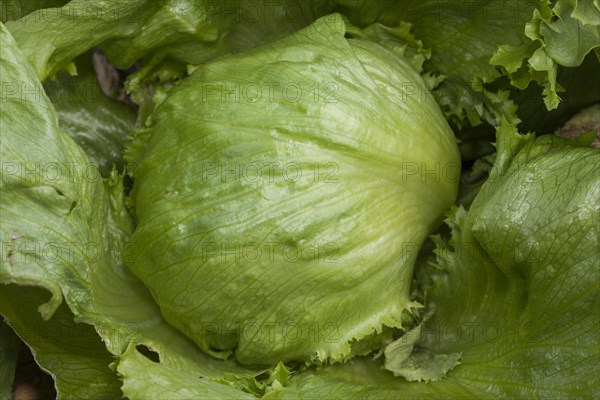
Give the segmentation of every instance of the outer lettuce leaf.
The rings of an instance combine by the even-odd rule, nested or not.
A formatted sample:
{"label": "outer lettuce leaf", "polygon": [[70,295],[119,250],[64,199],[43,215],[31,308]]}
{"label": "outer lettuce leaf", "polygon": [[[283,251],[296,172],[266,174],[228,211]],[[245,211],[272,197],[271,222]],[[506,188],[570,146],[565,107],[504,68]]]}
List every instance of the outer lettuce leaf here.
{"label": "outer lettuce leaf", "polygon": [[123,391],[130,400],[140,399],[179,399],[183,400],[194,399],[257,399],[252,394],[242,391],[235,387],[205,379],[199,379],[198,375],[192,372],[166,366],[151,361],[131,346],[125,353],[121,355],[118,370],[124,380]]}
{"label": "outer lettuce leaf", "polygon": [[480,0],[463,4],[450,0],[436,0],[423,3],[391,0],[267,0],[222,4],[207,0],[195,2],[189,0],[120,2],[115,0],[105,0],[92,6],[82,1],[74,0],[60,9],[40,10],[18,21],[10,22],[9,27],[25,51],[41,79],[55,74],[60,69],[73,68],[70,62],[78,55],[95,46],[104,48],[115,65],[125,69],[143,58],[143,68],[130,77],[127,87],[132,91],[148,78],[169,79],[185,75],[185,64],[200,64],[221,55],[245,49],[294,31],[323,15],[336,11],[347,14],[352,22],[362,27],[378,22],[394,27],[404,21],[412,23],[414,34],[433,52],[425,71],[447,79],[433,92],[448,116],[460,126],[466,118],[474,126],[485,120],[493,125],[500,117],[516,122],[515,107],[506,90],[490,89],[485,86],[499,77],[500,73],[491,63],[501,65],[518,88],[524,88],[533,80],[543,85],[547,106],[554,108],[558,105],[560,86],[556,82],[556,65],[577,66],[591,49],[598,47],[598,3],[591,1],[559,1],[551,10],[547,2],[511,0]]}
{"label": "outer lettuce leaf", "polygon": [[60,9],[40,10],[20,20],[9,23],[9,27],[35,67],[37,73],[42,80],[62,69],[74,69],[71,60],[94,46],[101,46],[115,65],[126,69],[142,58],[143,67],[130,77],[127,86],[131,91],[148,79],[168,80],[185,75],[185,64],[200,64],[222,55],[248,48],[299,29],[319,17],[334,11],[340,11],[361,28],[378,21],[393,28],[409,21],[413,26],[413,33],[433,52],[424,69],[429,73],[446,79],[433,92],[449,118],[461,126],[466,118],[472,126],[484,121],[494,124],[502,117],[516,123],[515,106],[506,90],[492,89],[485,86],[502,75],[493,65],[501,65],[517,88],[524,88],[533,80],[544,86],[544,94],[548,108],[556,108],[559,99],[556,93],[563,89],[556,83],[557,65],[578,66],[589,51],[598,46],[598,4],[591,1],[559,1],[551,10],[547,2],[511,0],[480,0],[463,4],[450,0],[436,0],[423,3],[388,0],[267,0],[222,4],[207,0],[195,2],[189,0],[120,2],[115,0],[104,0],[91,6],[83,1],[73,0]]}
{"label": "outer lettuce leaf", "polygon": [[[59,307],[64,293],[73,307],[79,311],[86,307],[82,304],[90,294],[85,282],[89,271],[79,266],[86,264],[85,244],[93,243],[87,250],[101,250],[94,246],[98,239],[86,237],[91,232],[83,232],[90,219],[100,219],[96,210],[103,210],[101,204],[93,204],[92,199],[100,200],[102,184],[94,168],[86,181],[80,173],[90,164],[81,150],[60,130],[52,107],[41,86],[5,27],[1,24],[0,33],[3,50],[0,62],[3,86],[1,115],[3,172],[2,179],[2,212],[1,216],[2,258],[0,265],[0,278],[3,285],[0,310],[11,325],[33,350],[39,363],[56,378],[58,393],[69,397],[73,396],[113,398],[120,393],[118,381],[108,368],[112,358],[90,325],[78,330],[64,307]],[[46,340],[44,333],[58,326],[73,333],[73,338],[58,332],[57,340]],[[100,379],[95,385],[72,378],[71,367],[81,369],[81,376],[95,376],[91,380]],[[28,286],[19,290],[9,283]],[[52,323],[43,323],[53,315]],[[46,292],[33,286],[45,288]]]}
{"label": "outer lettuce leaf", "polygon": [[[92,5],[88,2],[75,0],[70,2],[59,8],[43,9],[34,12],[26,17],[16,21],[9,21],[6,25],[29,61],[32,65],[39,79],[43,81],[49,77],[54,77],[59,70],[64,69],[75,73],[75,66],[72,61],[81,54],[111,38],[129,37],[139,31],[143,22],[151,18],[160,8],[159,2],[153,2],[155,6],[145,7],[149,2],[145,0],[135,0],[125,3],[115,0],[103,0]],[[137,48],[134,52],[128,52],[124,57],[132,56],[134,58],[127,60],[125,67],[132,65],[139,56]],[[119,61],[113,60],[114,64]]]}
{"label": "outer lettuce leaf", "polygon": [[[174,87],[157,107],[148,128],[141,130],[131,147],[129,164],[134,165],[134,196],[138,226],[130,241],[140,249],[140,262],[129,265],[151,291],[166,318],[207,351],[225,358],[232,349],[240,362],[273,364],[280,360],[325,361],[345,360],[355,352],[369,352],[372,348],[354,343],[383,331],[383,327],[399,328],[403,311],[417,306],[408,297],[414,256],[402,253],[406,243],[417,246],[430,233],[456,196],[460,166],[455,140],[440,110],[428,92],[416,96],[408,89],[425,85],[416,72],[394,52],[365,39],[345,39],[346,26],[339,14],[322,18],[309,27],[275,43],[204,65]],[[295,94],[281,91],[292,86],[299,88]]]}
{"label": "outer lettuce leaf", "polygon": [[[3,102],[0,111],[3,168],[1,186],[2,193],[0,235],[3,246],[0,264],[0,283],[18,288],[12,292],[4,288],[0,311],[18,333],[37,354],[38,362],[57,378],[59,395],[71,396],[80,393],[78,381],[73,379],[71,370],[60,367],[68,363],[76,363],[86,370],[97,368],[99,377],[106,376],[98,365],[103,364],[108,369],[108,362],[125,351],[130,343],[143,344],[160,354],[158,371],[176,368],[198,376],[198,385],[205,385],[200,377],[223,378],[225,371],[250,378],[263,372],[219,362],[208,357],[178,331],[165,323],[156,305],[141,282],[133,276],[123,264],[124,259],[131,263],[135,262],[136,248],[125,244],[131,229],[131,222],[124,204],[121,180],[114,175],[109,179],[103,180],[82,149],[60,128],[56,114],[33,70],[4,26],[0,25],[0,37],[3,49],[0,60]],[[31,338],[30,324],[41,317],[45,322],[39,322],[39,329],[49,329],[56,320],[67,329],[77,323],[91,324],[99,336],[93,336],[93,328],[83,328],[87,335],[77,340],[89,339],[90,351],[84,354],[76,341],[71,353],[64,342],[48,343]],[[83,393],[88,397],[107,396],[107,385],[89,385]],[[73,322],[69,323],[63,300],[73,314]],[[100,351],[95,344],[101,340],[108,351]],[[115,374],[108,387],[114,388]],[[19,313],[27,305],[27,312]],[[34,312],[37,304],[39,315]]]}
{"label": "outer lettuce leaf", "polygon": [[548,110],[556,109],[561,99],[557,94],[564,90],[557,82],[557,66],[575,67],[581,65],[587,54],[593,50],[600,48],[600,2],[592,0],[558,0],[551,8],[549,0],[543,0],[533,14],[533,18],[525,27],[525,34],[530,41],[519,46],[508,44],[501,46],[491,60],[493,64],[501,66],[509,76],[513,85],[521,89],[526,88],[530,81],[534,81],[543,86],[544,101]]}
{"label": "outer lettuce leaf", "polygon": [[[59,225],[71,225],[71,215],[85,223],[91,215],[97,218],[98,212],[92,212],[91,205],[78,197],[79,191],[93,196],[101,184],[94,170],[89,171],[91,184],[85,185],[80,178],[83,168],[87,167],[85,155],[59,128],[55,113],[41,86],[10,35],[2,24],[2,78],[3,84],[1,117],[3,146],[2,151],[3,166],[2,185],[3,200],[2,205],[2,242],[7,244],[3,247],[2,272],[3,283],[12,282],[15,275],[30,283],[46,280],[53,297],[41,310],[46,317],[50,315],[59,307],[61,300],[60,286],[54,284],[47,270],[36,246],[39,238],[27,236],[29,227],[52,231]],[[71,281],[81,272],[71,264]],[[65,229],[64,235],[72,235],[77,238],[77,229]],[[74,286],[71,295],[76,296],[84,291]],[[61,234],[54,232],[57,243],[65,244],[65,240],[59,240]],[[31,258],[24,263],[26,256],[20,256],[20,252],[31,253]],[[63,165],[66,161],[80,162],[71,169],[71,165]],[[26,269],[17,268],[21,263],[30,264]],[[78,251],[72,257],[83,257],[82,252]],[[20,208],[29,210],[24,216]],[[21,241],[28,245],[20,246]]]}
{"label": "outer lettuce leaf", "polygon": [[1,285],[0,290],[1,311],[21,337],[30,347],[38,365],[53,377],[57,393],[63,398],[93,399],[105,399],[110,400],[121,397],[121,383],[114,371],[108,367],[115,359],[108,351],[92,326],[74,322],[74,316],[63,302],[49,321],[43,320],[36,307],[48,300],[48,292],[40,288],[22,287],[15,285]]}
{"label": "outer lettuce leaf", "polygon": [[65,73],[59,73],[56,80],[49,80],[44,83],[44,88],[56,111],[59,121],[59,126],[79,145],[84,149],[88,157],[104,177],[109,176],[114,166],[119,171],[123,171],[124,163],[123,159],[124,145],[129,139],[129,134],[134,128],[136,117],[135,111],[123,103],[104,95],[98,83],[91,64],[92,57],[89,53],[77,61],[78,76],[71,76]]}
{"label": "outer lettuce leaf", "polygon": [[472,125],[476,125],[483,121],[494,124],[502,117],[516,123],[515,108],[506,91],[491,91],[484,86],[502,76],[489,62],[490,58],[501,44],[521,45],[528,41],[523,32],[523,28],[538,1],[504,0],[481,0],[466,2],[458,2],[451,0],[432,0],[424,2],[407,2],[391,0],[337,0],[338,10],[348,16],[353,23],[363,27],[377,21],[389,26],[394,26],[403,21],[410,22],[415,36],[422,41],[425,47],[431,49],[431,58],[423,65],[426,72],[445,76],[444,80],[434,91],[437,101],[442,105],[447,116],[458,125],[462,125],[465,119]]}
{"label": "outer lettuce leaf", "polygon": [[427,304],[435,308],[435,315],[423,326],[422,337],[413,350],[417,354],[425,350],[438,354],[461,352],[463,361],[444,378],[426,385],[407,382],[381,370],[381,364],[368,359],[356,360],[352,363],[303,372],[291,379],[287,387],[269,394],[265,398],[303,398],[309,393],[311,397],[326,398],[595,398],[600,395],[599,361],[600,281],[597,252],[600,182],[600,151],[579,140],[569,140],[553,136],[534,137],[518,135],[512,126],[505,124],[498,131],[498,154],[492,173],[473,203],[468,215],[463,209],[456,209],[448,219],[453,238],[448,244],[438,238],[437,261],[430,270],[432,286],[426,290]]}
{"label": "outer lettuce leaf", "polygon": [[5,23],[8,21],[18,20],[35,11],[41,9],[56,7],[60,7],[69,1],[67,0],[3,0],[0,6],[0,22]]}
{"label": "outer lettuce leaf", "polygon": [[73,70],[72,60],[95,46],[100,46],[115,66],[125,69],[144,58],[144,67],[131,77],[128,87],[131,91],[148,78],[171,79],[185,74],[185,64],[199,64],[218,56],[253,46],[270,38],[290,33],[312,22],[330,0],[315,0],[308,2],[297,0],[262,0],[249,3],[236,1],[223,3],[210,0],[193,1],[189,0],[134,0],[125,2],[118,0],[103,0],[91,4],[84,0],[73,0],[59,9],[39,10],[21,20],[7,23],[8,27],[32,64],[40,80],[53,76],[61,69]]}
{"label": "outer lettuce leaf", "polygon": [[419,347],[417,352],[415,349],[422,337],[425,323],[433,314],[430,309],[425,315],[422,321],[413,328],[391,343],[384,350],[384,355],[385,359],[384,366],[385,369],[392,372],[396,376],[400,376],[404,378],[408,381],[422,381],[426,382],[438,380],[442,378],[452,369],[461,363],[461,353],[441,354],[437,354]]}

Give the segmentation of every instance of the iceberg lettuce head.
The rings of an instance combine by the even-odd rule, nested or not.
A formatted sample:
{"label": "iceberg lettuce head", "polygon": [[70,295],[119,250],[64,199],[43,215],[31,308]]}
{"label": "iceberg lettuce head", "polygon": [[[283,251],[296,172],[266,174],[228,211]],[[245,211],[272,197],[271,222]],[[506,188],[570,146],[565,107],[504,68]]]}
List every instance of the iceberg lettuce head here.
{"label": "iceberg lettuce head", "polygon": [[151,291],[167,320],[189,336],[206,351],[226,357],[232,350],[242,363],[273,363],[279,360],[340,361],[357,352],[369,351],[402,324],[402,312],[419,306],[408,298],[417,249],[456,198],[460,163],[456,142],[446,120],[417,72],[397,52],[363,38],[345,38],[346,25],[340,16],[333,14],[287,38],[239,55],[225,57],[197,68],[192,75],[170,89],[130,148],[130,161],[135,167],[134,203],[138,226],[131,239],[140,256],[129,266]]}

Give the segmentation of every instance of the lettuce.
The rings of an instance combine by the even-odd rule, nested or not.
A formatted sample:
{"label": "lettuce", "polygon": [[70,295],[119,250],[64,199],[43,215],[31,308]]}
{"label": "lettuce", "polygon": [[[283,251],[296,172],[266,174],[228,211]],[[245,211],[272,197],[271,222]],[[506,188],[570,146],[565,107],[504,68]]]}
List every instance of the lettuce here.
{"label": "lettuce", "polygon": [[[394,53],[368,40],[344,39],[345,25],[339,15],[331,15],[280,41],[237,56],[230,56],[202,66],[167,93],[138,139],[146,144],[135,144],[129,161],[134,167],[134,198],[137,227],[130,244],[137,246],[139,258],[128,266],[151,291],[166,319],[208,352],[235,350],[235,357],[243,363],[273,364],[279,360],[336,361],[347,359],[352,353],[351,343],[389,328],[400,328],[402,312],[418,306],[408,298],[415,255],[404,251],[409,244],[418,248],[456,197],[460,165],[454,136],[431,96],[414,96],[410,89],[425,86],[416,72]],[[194,104],[197,115],[190,118],[188,104]]]}
{"label": "lettuce", "polygon": [[[0,130],[1,134],[0,227],[0,397],[11,398],[10,386],[20,369],[18,349],[25,344],[38,366],[52,377],[59,398],[246,398],[600,398],[600,265],[598,261],[600,174],[598,139],[598,34],[600,7],[597,1],[432,0],[424,3],[394,0],[118,1],[49,1],[0,3]],[[118,96],[91,65],[101,51],[124,86]]]}

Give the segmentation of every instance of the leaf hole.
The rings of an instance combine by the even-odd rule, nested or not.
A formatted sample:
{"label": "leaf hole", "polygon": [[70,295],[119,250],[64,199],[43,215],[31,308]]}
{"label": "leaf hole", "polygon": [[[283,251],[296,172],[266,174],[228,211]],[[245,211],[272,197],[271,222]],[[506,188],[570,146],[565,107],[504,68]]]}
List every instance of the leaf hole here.
{"label": "leaf hole", "polygon": [[136,350],[141,354],[151,361],[155,363],[160,363],[160,357],[158,353],[152,350],[146,346],[144,345],[138,344],[140,345],[136,345]]}

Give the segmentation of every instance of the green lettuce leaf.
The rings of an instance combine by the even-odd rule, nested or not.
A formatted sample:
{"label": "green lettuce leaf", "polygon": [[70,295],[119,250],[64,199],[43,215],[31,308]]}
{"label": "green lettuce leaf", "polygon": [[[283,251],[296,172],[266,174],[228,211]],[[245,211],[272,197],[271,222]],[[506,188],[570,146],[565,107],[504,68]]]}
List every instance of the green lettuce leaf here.
{"label": "green lettuce leaf", "polygon": [[91,163],[95,165],[103,177],[108,177],[114,167],[119,171],[123,171],[124,164],[123,155],[125,143],[129,140],[129,133],[134,129],[136,118],[136,112],[125,104],[107,96],[102,92],[92,68],[92,57],[89,53],[77,61],[78,76],[71,76],[63,72],[58,74],[55,80],[47,80],[44,84],[44,88],[53,105],[58,117],[60,127],[79,145],[84,149]]}
{"label": "green lettuce leaf", "polygon": [[542,89],[535,81],[524,90],[515,92],[515,101],[518,105],[518,114],[522,121],[518,126],[521,131],[534,131],[544,134],[553,132],[564,124],[579,111],[596,103],[600,103],[600,91],[590,89],[600,86],[600,65],[596,55],[590,53],[578,68],[568,68],[559,65],[557,69],[557,84],[564,88],[565,92],[561,94],[561,100],[556,109],[548,111],[543,101]]}
{"label": "green lettuce leaf", "polygon": [[[416,96],[408,89],[425,85],[418,74],[396,53],[365,39],[345,39],[346,25],[336,13],[280,41],[203,65],[171,89],[158,105],[147,128],[139,131],[128,156],[135,180],[133,197],[138,224],[130,242],[139,248],[139,262],[128,265],[152,292],[166,319],[214,356],[227,357],[232,350],[240,362],[268,364],[292,360],[320,362],[345,360],[357,352],[368,352],[387,334],[383,327],[400,328],[403,311],[418,306],[408,299],[414,256],[402,250],[407,243],[417,247],[440,221],[440,216],[455,200],[460,167],[455,140],[439,108],[428,93]],[[370,346],[361,346],[362,339],[373,340]]]}
{"label": "green lettuce leaf", "polygon": [[[201,352],[191,341],[164,321],[158,308],[141,282],[131,274],[124,264],[124,259],[133,264],[136,259],[136,248],[125,244],[132,229],[132,222],[124,205],[122,179],[113,173],[109,179],[103,179],[83,150],[60,128],[56,113],[39,80],[4,25],[0,25],[2,97],[0,120],[2,131],[1,155],[3,162],[1,189],[0,237],[2,245],[2,256],[0,260],[0,282],[3,286],[0,313],[7,317],[9,323],[36,353],[38,362],[56,378],[59,396],[116,397],[119,385],[114,372],[108,380],[108,365],[132,343],[145,346],[159,353],[160,363],[157,369],[167,374],[173,367],[198,377],[198,385],[205,385],[200,377],[222,378],[226,371],[249,378],[260,374],[265,370],[244,368],[233,363],[223,364]],[[86,334],[76,338],[71,350],[68,342],[40,340],[35,331],[49,329],[57,324]],[[81,386],[86,382],[72,375],[72,370],[62,366],[75,365],[91,377],[97,371],[98,387],[88,383],[84,391]],[[88,341],[89,351],[85,352],[79,341]]]}
{"label": "green lettuce leaf", "polygon": [[[113,359],[91,326],[75,324],[71,314],[61,303],[63,293],[75,309],[83,309],[83,299],[90,296],[84,277],[88,271],[79,267],[84,264],[83,243],[90,243],[77,228],[85,228],[89,218],[99,218],[90,199],[100,195],[99,190],[102,184],[95,169],[90,169],[84,180],[81,173],[90,164],[83,153],[58,127],[58,120],[42,87],[6,29],[1,24],[0,32],[3,51],[0,61],[3,84],[1,118],[3,144],[2,149],[3,171],[1,188],[3,197],[1,218],[2,258],[0,265],[1,292],[0,311],[16,331],[31,347],[39,364],[56,379],[57,390],[60,395],[106,398],[113,398],[119,394],[120,383],[107,366]],[[77,368],[84,379],[73,377],[71,368]],[[48,340],[47,335],[57,334],[56,340]],[[87,250],[100,250],[92,245]],[[45,323],[52,316],[52,323]],[[26,152],[20,150],[24,144]]]}
{"label": "green lettuce leaf", "polygon": [[600,48],[600,2],[591,0],[558,0],[552,6],[548,0],[543,0],[534,12],[532,19],[526,24],[524,33],[530,41],[517,46],[510,44],[503,44],[494,55],[491,62],[502,67],[509,76],[513,85],[518,88],[523,89],[527,87],[532,80],[543,86],[544,101],[548,111],[557,108],[560,100],[558,93],[565,90],[557,82],[557,69],[559,65],[567,67],[576,67],[581,65],[587,54]]}
{"label": "green lettuce leaf", "polygon": [[136,350],[134,346],[130,346],[128,350],[121,355],[117,370],[124,380],[123,393],[130,399],[179,399],[183,400],[194,399],[257,399],[251,394],[240,390],[234,386],[215,382],[193,372],[162,365],[149,359]]}
{"label": "green lettuce leaf", "polygon": [[436,307],[433,317],[423,325],[420,340],[413,346],[413,355],[461,353],[462,361],[442,379],[424,384],[408,382],[381,370],[385,361],[362,358],[347,364],[303,372],[291,378],[287,387],[269,394],[264,398],[301,399],[306,393],[319,398],[592,398],[600,396],[599,362],[600,284],[597,249],[600,183],[600,150],[589,147],[589,140],[570,140],[552,136],[519,135],[511,124],[504,124],[498,131],[498,154],[490,176],[473,203],[468,214],[461,208],[456,208],[447,221],[452,231],[452,238],[448,243],[437,237],[437,262],[428,270],[433,284],[426,291],[427,307]]}
{"label": "green lettuce leaf", "polygon": [[422,338],[425,322],[430,318],[432,314],[431,308],[423,317],[422,322],[412,329],[406,332],[399,338],[387,346],[384,351],[385,360],[384,365],[385,369],[392,372],[396,376],[401,376],[408,381],[422,381],[426,382],[438,380],[442,378],[452,369],[460,364],[461,353],[443,354],[436,354],[421,348],[417,351],[414,351],[416,346]]}
{"label": "green lettuce leaf", "polygon": [[45,321],[37,310],[38,306],[48,300],[48,292],[40,288],[24,287],[3,284],[0,289],[1,312],[31,349],[37,364],[54,379],[57,393],[63,398],[84,399],[113,399],[123,397],[120,388],[121,382],[109,366],[115,358],[109,353],[92,326],[75,322],[73,314],[63,302],[49,320]]}
{"label": "green lettuce leaf", "polygon": [[69,0],[31,0],[27,1],[21,0],[3,0],[0,4],[0,22],[5,23],[8,21],[18,20],[39,9],[44,9],[63,6]]}
{"label": "green lettuce leaf", "polygon": [[458,2],[450,0],[434,0],[423,2],[406,2],[390,0],[337,0],[338,10],[348,16],[351,22],[362,27],[377,21],[389,26],[395,26],[402,21],[410,22],[412,26],[412,33],[423,42],[424,47],[431,50],[431,57],[424,65],[425,71],[446,77],[433,92],[448,117],[460,127],[466,119],[471,125],[477,125],[483,121],[493,125],[502,117],[516,123],[515,106],[508,97],[508,91],[490,91],[485,85],[499,78],[502,74],[489,62],[499,45],[508,44],[519,46],[528,41],[523,32],[523,28],[538,1],[481,0],[469,2]]}
{"label": "green lettuce leaf", "polygon": [[[357,28],[348,23],[346,37],[363,39],[373,41],[390,50],[395,52],[413,67],[417,72],[423,72],[423,63],[431,57],[431,51],[424,48],[422,41],[416,39],[411,32],[412,27],[411,23],[401,22],[391,28],[380,23],[374,23],[368,26],[363,29]],[[432,84],[428,89],[432,89],[438,82],[434,77],[429,77]],[[424,75],[423,79],[428,79]]]}
{"label": "green lettuce leaf", "polygon": [[40,80],[55,76],[59,70],[74,71],[73,59],[94,47],[101,47],[113,65],[126,69],[143,59],[143,67],[130,77],[127,87],[132,91],[147,79],[156,78],[163,80],[171,79],[185,75],[185,64],[199,64],[221,55],[251,47],[270,39],[288,34],[312,22],[325,10],[329,0],[314,0],[307,2],[299,0],[262,0],[249,3],[235,2],[224,4],[210,0],[194,1],[190,0],[162,1],[134,0],[125,2],[118,0],[105,0],[91,4],[84,0],[72,0],[60,8],[39,10],[20,20],[8,22],[7,26],[33,66]]}

